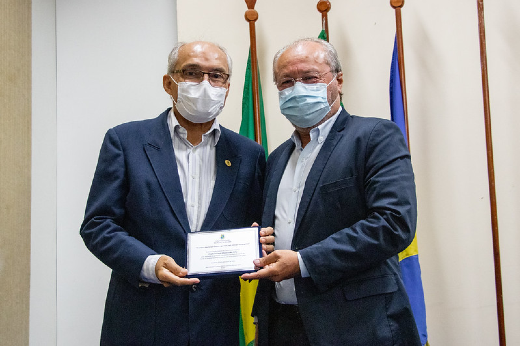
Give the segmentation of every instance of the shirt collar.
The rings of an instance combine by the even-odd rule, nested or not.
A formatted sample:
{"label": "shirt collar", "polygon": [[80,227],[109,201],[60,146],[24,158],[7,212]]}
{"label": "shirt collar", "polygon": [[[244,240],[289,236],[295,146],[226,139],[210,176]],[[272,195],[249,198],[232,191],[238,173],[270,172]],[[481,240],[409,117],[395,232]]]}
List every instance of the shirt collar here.
{"label": "shirt collar", "polygon": [[[330,132],[331,129],[339,115],[342,110],[341,106],[338,111],[334,115],[318,126],[314,128],[310,131],[311,142],[317,140],[320,145],[326,138]],[[291,136],[292,141],[295,143],[297,149],[301,149],[302,147],[300,138],[295,129]]]}
{"label": "shirt collar", "polygon": [[[171,137],[177,136],[186,140],[187,140],[187,131],[184,127],[180,125],[177,119],[173,113],[173,107],[168,114],[168,126],[170,131]],[[202,137],[202,142],[208,140],[212,141],[209,143],[214,146],[218,143],[221,133],[220,125],[216,117],[211,127]]]}

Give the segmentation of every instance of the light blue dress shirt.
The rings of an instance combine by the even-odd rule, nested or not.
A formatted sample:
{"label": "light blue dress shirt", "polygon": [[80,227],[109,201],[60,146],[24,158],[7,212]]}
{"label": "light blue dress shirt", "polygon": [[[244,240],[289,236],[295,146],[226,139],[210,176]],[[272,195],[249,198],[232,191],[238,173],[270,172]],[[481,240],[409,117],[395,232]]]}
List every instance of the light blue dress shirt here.
{"label": "light blue dress shirt", "polygon": [[[275,250],[287,249],[291,249],[291,246],[297,214],[307,177],[322,146],[341,110],[341,107],[336,114],[320,125],[310,131],[311,141],[303,148],[298,134],[294,132],[291,137],[295,144],[295,148],[292,153],[287,164],[278,189],[274,223],[275,235]],[[295,290],[294,279],[289,279],[275,283],[276,294],[275,298],[278,303],[285,304],[297,304],[297,300]],[[308,277],[309,275],[304,263],[298,252],[298,258],[302,277]]]}

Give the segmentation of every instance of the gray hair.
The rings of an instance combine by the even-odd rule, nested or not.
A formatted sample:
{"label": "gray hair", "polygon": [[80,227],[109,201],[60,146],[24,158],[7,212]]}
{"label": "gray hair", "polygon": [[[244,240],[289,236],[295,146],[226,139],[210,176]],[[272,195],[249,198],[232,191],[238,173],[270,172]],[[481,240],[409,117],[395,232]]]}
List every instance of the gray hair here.
{"label": "gray hair", "polygon": [[[176,64],[178,60],[179,51],[183,46],[187,44],[187,42],[179,42],[173,48],[170,53],[168,57],[168,63],[167,74],[173,73],[175,69]],[[224,52],[227,58],[228,67],[229,71],[228,72],[231,79],[232,69],[232,60],[230,56],[227,52],[225,48],[215,43],[207,42],[213,44],[217,47],[223,52]]]}
{"label": "gray hair", "polygon": [[279,50],[275,55],[273,61],[273,80],[276,84],[276,66],[279,58],[287,49],[296,47],[306,42],[314,42],[320,44],[323,48],[326,54],[326,63],[330,68],[332,73],[336,74],[342,71],[341,63],[340,63],[336,49],[328,42],[324,40],[317,38],[304,38],[295,41]]}

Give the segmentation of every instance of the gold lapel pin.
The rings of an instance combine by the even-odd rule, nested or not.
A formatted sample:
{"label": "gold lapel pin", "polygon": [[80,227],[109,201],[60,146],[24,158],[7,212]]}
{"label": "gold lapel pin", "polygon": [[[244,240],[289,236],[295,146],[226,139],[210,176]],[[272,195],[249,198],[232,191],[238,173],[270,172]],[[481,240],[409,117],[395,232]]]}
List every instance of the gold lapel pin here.
{"label": "gold lapel pin", "polygon": [[229,167],[231,166],[231,162],[229,160],[225,160],[225,164]]}

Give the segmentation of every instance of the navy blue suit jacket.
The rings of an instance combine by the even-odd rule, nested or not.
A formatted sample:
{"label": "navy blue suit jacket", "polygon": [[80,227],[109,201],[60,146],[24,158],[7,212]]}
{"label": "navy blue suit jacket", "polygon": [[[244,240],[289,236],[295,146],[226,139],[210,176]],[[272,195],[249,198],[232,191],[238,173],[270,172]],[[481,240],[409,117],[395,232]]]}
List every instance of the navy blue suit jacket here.
{"label": "navy blue suit jacket", "polygon": [[[416,201],[414,177],[409,152],[398,127],[388,120],[352,116],[342,110],[324,143],[309,173],[298,210],[291,249],[299,252],[310,274],[310,278],[295,277],[295,285],[300,313],[307,333],[312,345],[384,346],[389,345],[421,345],[407,297],[400,275],[397,255],[413,241],[416,223]],[[273,226],[278,188],[286,165],[295,145],[289,139],[269,156],[266,171],[262,227]],[[274,285],[265,279],[260,281],[253,313],[259,317],[260,344],[265,346],[268,330],[269,298],[273,293]]]}
{"label": "navy blue suit jacket", "polygon": [[[88,249],[113,270],[107,295],[101,339],[101,345],[189,345],[238,345],[239,321],[239,299],[240,283],[238,277],[211,279],[203,279],[194,287],[166,287],[154,284],[144,287],[139,284],[140,271],[145,260],[151,254],[165,254],[170,256],[181,266],[186,267],[186,236],[190,230],[170,134],[167,123],[168,109],[157,118],[120,125],[109,130],[104,139],[86,208],[85,216],[80,232]],[[208,231],[249,226],[260,219],[265,152],[260,145],[221,126],[221,135],[216,147],[216,181],[210,205],[201,230]]]}

